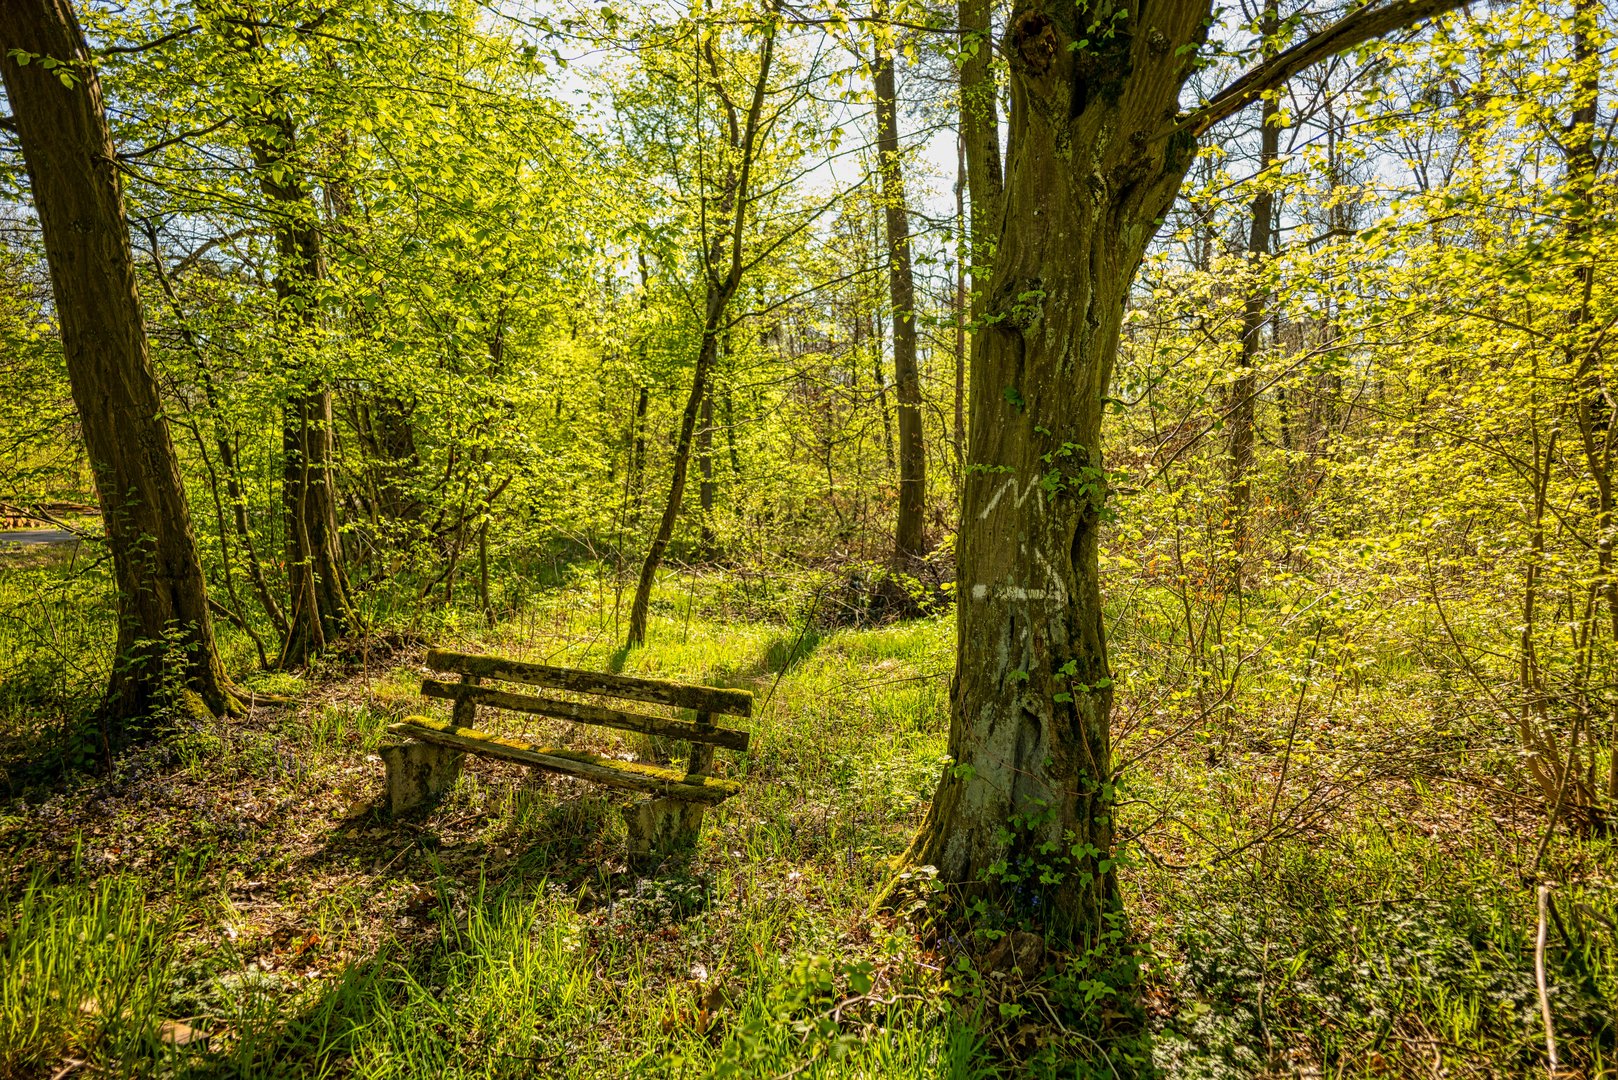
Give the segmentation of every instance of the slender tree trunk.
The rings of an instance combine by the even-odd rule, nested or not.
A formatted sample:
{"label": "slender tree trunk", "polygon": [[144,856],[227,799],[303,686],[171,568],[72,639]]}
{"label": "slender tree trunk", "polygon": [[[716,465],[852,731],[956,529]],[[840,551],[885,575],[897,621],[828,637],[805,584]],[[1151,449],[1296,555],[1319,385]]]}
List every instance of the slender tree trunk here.
{"label": "slender tree trunk", "polygon": [[338,522],[335,477],[335,435],[332,394],[319,377],[310,377],[298,350],[315,348],[320,319],[319,284],[324,277],[324,263],[313,201],[287,168],[293,137],[290,125],[280,123],[278,139],[260,138],[253,145],[261,187],[277,211],[276,241],[279,263],[274,290],[291,340],[287,368],[295,381],[283,409],[283,504],[287,525],[286,556],[290,597],[289,627],[280,662],[290,667],[305,664],[358,626],[358,618],[351,604]]}
{"label": "slender tree trunk", "polygon": [[649,388],[641,384],[637,389],[631,424],[631,437],[632,441],[628,480],[630,509],[629,518],[632,530],[639,528],[644,505],[646,457],[646,428],[649,403]]}
{"label": "slender tree trunk", "polygon": [[702,401],[697,438],[700,476],[699,499],[701,518],[700,549],[703,557],[709,559],[715,557],[717,541],[712,525],[712,519],[715,507],[717,485],[715,480],[713,460],[713,436],[714,424],[713,391],[711,384]]}
{"label": "slender tree trunk", "polygon": [[898,411],[898,505],[894,557],[895,565],[905,567],[925,555],[926,454],[923,440],[911,246],[897,120],[897,101],[893,56],[887,46],[878,42],[873,70],[880,164],[881,196],[884,205],[890,299],[892,309],[894,370]]}
{"label": "slender tree trunk", "polygon": [[99,497],[119,595],[117,657],[102,709],[103,732],[109,744],[166,705],[165,675],[174,675],[215,714],[239,710],[214,642],[205,582],[180,471],[148,350],[116,160],[93,60],[69,0],[9,0],[0,6],[0,64],[44,239],[69,377]]}
{"label": "slender tree trunk", "polygon": [[[1232,546],[1231,581],[1237,593],[1241,593],[1249,541],[1254,457],[1257,380],[1255,366],[1267,317],[1268,290],[1261,277],[1269,253],[1274,209],[1274,195],[1269,174],[1278,159],[1280,128],[1279,98],[1266,94],[1260,105],[1260,148],[1256,191],[1252,200],[1247,262],[1253,276],[1244,305],[1236,379],[1231,383],[1228,419],[1229,514]],[[1267,1],[1260,29],[1270,43],[1265,49],[1266,56],[1279,51],[1275,38],[1280,26],[1275,0]]]}
{"label": "slender tree trunk", "polygon": [[690,392],[676,440],[670,490],[659,525],[642,566],[631,611],[628,643],[633,646],[644,645],[649,612],[650,595],[656,572],[671,540],[684,495],[692,441],[716,353],[716,336],[712,323],[722,316],[724,301],[712,294],[707,302],[711,314],[717,305],[719,313],[710,315],[710,326],[704,330]]}
{"label": "slender tree trunk", "polygon": [[[282,439],[283,456],[282,485],[289,595],[287,631],[280,660],[283,666],[303,665],[360,625],[351,601],[338,522],[335,480],[335,435],[331,392],[304,353],[318,348],[325,269],[317,206],[301,175],[295,123],[282,106],[273,72],[243,113],[257,179],[274,219],[277,263],[275,283],[289,392],[283,408]],[[222,34],[257,65],[268,64],[269,53],[257,23],[210,6]]]}
{"label": "slender tree trunk", "polygon": [[872,351],[873,378],[877,393],[877,400],[883,427],[885,455],[888,472],[892,473],[896,468],[894,440],[888,394],[888,384],[885,371],[884,340],[884,330],[880,316],[871,312],[870,317],[873,327],[867,336]]}
{"label": "slender tree trunk", "polygon": [[658,568],[670,542],[683,499],[692,442],[701,405],[707,394],[721,336],[727,332],[728,309],[740,286],[746,266],[743,256],[743,241],[751,192],[750,182],[774,52],[778,3],[768,11],[771,17],[760,45],[758,70],[744,122],[722,88],[718,64],[709,41],[705,50],[717,93],[727,113],[734,162],[728,166],[715,207],[725,224],[724,231],[715,235],[704,254],[703,271],[707,282],[703,329],[691,386],[677,435],[669,493],[662,516],[641,569],[631,610],[627,644],[632,647],[645,644],[652,586]]}
{"label": "slender tree trunk", "polygon": [[736,433],[736,425],[732,392],[728,384],[723,391],[723,419],[726,437],[728,455],[732,471],[732,483],[739,483],[742,472]]}
{"label": "slender tree trunk", "polygon": [[209,363],[187,320],[164,263],[155,225],[148,228],[155,277],[178,323],[181,337],[197,363],[199,381],[209,408],[215,412],[215,444],[221,460],[227,497],[232,509],[234,527],[244,551],[244,560],[256,594],[279,635],[284,638],[288,628],[285,616],[276,601],[260,559],[248,520],[246,495],[241,482],[239,466],[230,435],[217,425],[220,405]]}

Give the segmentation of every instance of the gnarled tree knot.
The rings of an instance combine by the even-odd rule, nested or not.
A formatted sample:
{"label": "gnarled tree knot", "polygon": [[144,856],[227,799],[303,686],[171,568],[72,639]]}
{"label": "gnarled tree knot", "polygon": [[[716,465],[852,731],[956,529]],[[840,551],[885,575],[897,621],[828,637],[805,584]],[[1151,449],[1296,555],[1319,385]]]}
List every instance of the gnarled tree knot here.
{"label": "gnarled tree knot", "polygon": [[1011,30],[1011,39],[1018,54],[1032,75],[1043,75],[1050,69],[1056,58],[1059,48],[1058,34],[1055,26],[1047,16],[1037,11],[1027,11],[1018,17]]}

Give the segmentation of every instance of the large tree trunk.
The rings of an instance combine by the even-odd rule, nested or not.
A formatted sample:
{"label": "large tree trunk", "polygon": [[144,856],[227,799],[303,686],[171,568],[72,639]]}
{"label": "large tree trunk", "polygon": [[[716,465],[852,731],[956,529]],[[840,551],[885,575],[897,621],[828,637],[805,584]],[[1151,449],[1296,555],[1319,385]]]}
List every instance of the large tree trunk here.
{"label": "large tree trunk", "polygon": [[894,557],[896,566],[906,567],[925,555],[926,456],[923,440],[912,261],[902,163],[899,150],[896,90],[893,57],[888,47],[878,43],[872,80],[875,91],[882,201],[884,206],[890,300],[892,309],[894,369],[898,410],[898,504]]}
{"label": "large tree trunk", "polygon": [[1004,217],[986,309],[991,323],[973,336],[967,469],[958,548],[958,640],[947,768],[909,860],[935,867],[942,882],[990,898],[1014,917],[1034,919],[1058,937],[1094,937],[1118,902],[1110,858],[1113,830],[1109,715],[1112,693],[1098,586],[1097,533],[1106,492],[1099,442],[1102,411],[1130,282],[1191,161],[1195,139],[1167,128],[1191,58],[1182,46],[1198,41],[1205,6],[1184,2],[1153,10],[1147,27],[1122,19],[1112,38],[1073,51],[1092,16],[1083,9],[1050,1],[1017,4],[1008,35],[1012,96]]}
{"label": "large tree trunk", "polygon": [[958,544],[958,639],[947,767],[907,862],[931,865],[948,887],[985,897],[1013,918],[1038,923],[1059,940],[1095,943],[1119,904],[1111,860],[1113,788],[1109,720],[1112,691],[1099,593],[1097,532],[1107,492],[1099,444],[1102,410],[1132,279],[1193,158],[1197,134],[1305,66],[1457,5],[1460,0],[1404,0],[1357,10],[1237,80],[1189,117],[1179,115],[1178,96],[1204,38],[1207,0],[1166,0],[1156,5],[1015,0],[1005,43],[1013,91],[1002,224],[983,330],[974,334],[967,475]]}
{"label": "large tree trunk", "polygon": [[9,0],[0,6],[0,65],[27,166],[50,269],[69,377],[97,487],[119,592],[117,658],[102,711],[109,740],[165,704],[165,675],[176,674],[215,714],[238,709],[214,643],[203,573],[178,464],[149,355],[113,146],[93,61],[68,0]]}

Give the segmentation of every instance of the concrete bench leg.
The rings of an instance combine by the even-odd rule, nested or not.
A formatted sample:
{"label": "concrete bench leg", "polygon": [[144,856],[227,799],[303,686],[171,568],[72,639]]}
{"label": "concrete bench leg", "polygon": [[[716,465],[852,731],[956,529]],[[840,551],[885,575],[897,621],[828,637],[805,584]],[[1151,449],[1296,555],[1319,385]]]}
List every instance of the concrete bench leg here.
{"label": "concrete bench leg", "polygon": [[690,851],[695,847],[700,833],[705,807],[700,803],[660,798],[648,798],[630,805],[624,812],[629,838],[629,855],[636,860],[669,856]]}
{"label": "concrete bench leg", "polygon": [[434,802],[452,787],[458,778],[464,755],[461,751],[421,742],[412,742],[384,745],[378,749],[386,767],[388,804],[391,815],[398,816]]}

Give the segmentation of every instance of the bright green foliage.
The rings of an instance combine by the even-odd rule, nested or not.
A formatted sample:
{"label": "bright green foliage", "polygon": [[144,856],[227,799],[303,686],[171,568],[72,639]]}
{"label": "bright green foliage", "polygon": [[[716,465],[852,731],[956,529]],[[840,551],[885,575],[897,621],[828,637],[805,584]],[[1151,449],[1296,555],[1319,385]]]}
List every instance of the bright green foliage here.
{"label": "bright green foliage", "polygon": [[[725,315],[710,411],[644,650],[621,654],[632,576],[658,517],[702,331],[705,263],[729,170],[727,102],[748,94],[764,7],[745,3],[582,9],[475,3],[156,0],[83,6],[118,140],[147,324],[209,575],[222,653],[244,687],[299,706],[176,731],[108,766],[88,718],[116,620],[99,546],[0,551],[0,851],[0,1074],[47,1075],[72,1058],[116,1074],[419,1076],[1122,1076],[1150,1061],[1170,1075],[1542,1075],[1546,1048],[1534,974],[1535,883],[1554,884],[1547,976],[1563,1062],[1596,1077],[1615,1063],[1618,634],[1611,469],[1618,429],[1611,12],[1543,1],[1479,10],[1296,78],[1281,95],[1281,159],[1254,177],[1247,116],[1214,131],[1138,279],[1107,405],[1102,460],[1065,443],[1023,498],[1085,497],[1101,513],[1111,675],[1084,683],[1060,667],[1059,699],[1113,691],[1119,871],[1130,919],[1037,978],[1015,965],[1016,927],[981,916],[974,941],[938,934],[925,867],[900,883],[893,914],[868,909],[923,817],[948,749],[955,471],[958,221],[922,129],[954,115],[947,12],[895,9],[891,26],[847,6],[790,12],[782,26],[742,242],[748,273]],[[434,817],[400,826],[369,816],[386,724],[417,709],[420,642],[751,688],[759,703],[740,796],[712,814],[692,865],[644,878],[621,867],[622,829],[608,795],[480,766]],[[895,494],[887,290],[864,59],[876,39],[897,52],[913,205],[934,582],[911,584],[928,617],[884,623]],[[95,532],[89,484],[37,245],[20,226],[0,246],[0,498]],[[322,668],[272,672],[274,620],[253,573],[285,604],[282,408],[309,386],[332,387],[344,550],[371,631]],[[1263,298],[1250,520],[1234,522],[1228,449],[1245,305]],[[274,230],[289,212],[320,231],[324,274],[278,296]],[[1094,849],[1005,862],[994,873],[1035,895]],[[266,199],[254,156],[266,144],[309,197],[294,210]],[[1277,197],[1273,254],[1249,257],[1250,207],[1261,188]],[[609,735],[595,750],[667,760],[682,749]],[[165,1020],[207,1029],[212,1041],[176,1048]],[[1214,33],[1231,50],[1251,35],[1231,14]],[[25,204],[26,180],[8,157],[0,185]],[[1283,8],[1283,46],[1315,20]],[[1016,387],[992,388],[995,408],[1025,406]]]}

